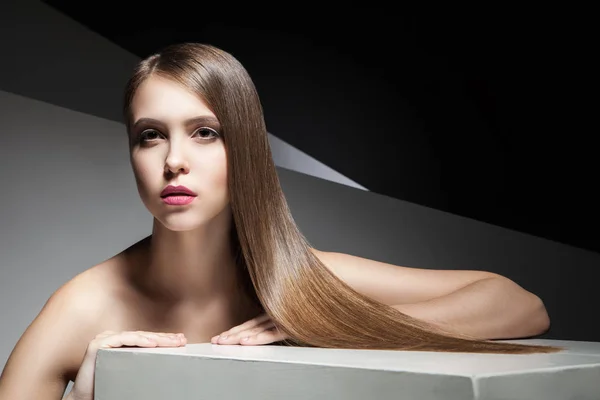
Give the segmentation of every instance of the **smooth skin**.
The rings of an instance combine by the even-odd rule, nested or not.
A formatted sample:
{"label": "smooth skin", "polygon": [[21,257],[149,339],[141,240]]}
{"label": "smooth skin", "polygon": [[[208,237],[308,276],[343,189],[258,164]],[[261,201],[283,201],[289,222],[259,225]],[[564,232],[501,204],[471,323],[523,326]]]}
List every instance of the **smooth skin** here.
{"label": "smooth skin", "polygon": [[[264,345],[285,339],[259,306],[253,304],[236,289],[235,266],[232,249],[227,247],[231,215],[227,190],[227,165],[225,148],[218,134],[218,120],[202,100],[172,81],[153,77],[142,84],[133,100],[134,136],[143,138],[141,142],[133,140],[130,149],[131,162],[141,200],[154,217],[152,234],[109,259],[84,271],[58,289],[50,298],[16,344],[0,377],[0,400],[58,400],[71,380],[75,382],[69,397],[76,400],[93,400],[94,366],[98,349],[125,346],[154,347],[177,347],[192,343],[212,343],[216,345]],[[394,265],[346,254],[312,249],[315,255],[338,277],[357,291],[415,317],[478,337],[492,339],[528,337],[544,333],[550,324],[542,300],[505,277],[485,271],[419,269]],[[168,184],[183,184],[199,194],[188,206],[176,208],[163,203],[158,193]],[[152,118],[155,122],[140,122],[144,118]]]}

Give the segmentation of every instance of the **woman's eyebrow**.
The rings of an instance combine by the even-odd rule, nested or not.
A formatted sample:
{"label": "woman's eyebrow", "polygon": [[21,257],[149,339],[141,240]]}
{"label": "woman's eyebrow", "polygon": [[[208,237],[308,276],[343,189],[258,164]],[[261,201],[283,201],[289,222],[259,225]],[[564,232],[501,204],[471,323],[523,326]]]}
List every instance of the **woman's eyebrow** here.
{"label": "woman's eyebrow", "polygon": [[[194,125],[200,123],[219,126],[219,121],[215,117],[209,116],[199,116],[188,119],[184,121],[184,125],[187,126]],[[162,127],[166,127],[166,124],[159,120],[151,118],[139,118],[133,125],[133,129],[140,125],[145,124],[153,124],[158,125]]]}

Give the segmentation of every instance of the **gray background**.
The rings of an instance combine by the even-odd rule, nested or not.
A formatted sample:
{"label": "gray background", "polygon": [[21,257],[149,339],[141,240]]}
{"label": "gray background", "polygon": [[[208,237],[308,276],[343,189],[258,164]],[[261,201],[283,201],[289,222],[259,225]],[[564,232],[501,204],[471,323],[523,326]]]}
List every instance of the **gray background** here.
{"label": "gray background", "polygon": [[[0,148],[0,181],[4,186],[0,193],[0,366],[4,364],[19,337],[41,308],[48,297],[63,283],[81,271],[114,255],[150,232],[152,218],[139,200],[129,165],[124,127],[117,122],[123,85],[137,58],[42,3],[28,0],[18,4],[0,4],[0,119],[3,130]],[[315,247],[329,251],[339,251],[396,264],[424,268],[489,270],[505,275],[542,297],[549,310],[553,325],[546,338],[599,341],[600,332],[591,313],[596,307],[594,272],[600,262],[599,254],[425,207],[371,192],[316,160],[276,138],[276,131],[270,139],[284,190],[299,226]]]}

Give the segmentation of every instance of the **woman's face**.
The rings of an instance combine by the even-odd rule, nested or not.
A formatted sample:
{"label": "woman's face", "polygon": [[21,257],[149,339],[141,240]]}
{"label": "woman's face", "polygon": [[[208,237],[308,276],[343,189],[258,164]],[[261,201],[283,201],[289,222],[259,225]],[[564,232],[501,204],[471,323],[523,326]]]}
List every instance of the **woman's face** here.
{"label": "woman's face", "polygon": [[[154,217],[169,229],[176,231],[190,230],[199,227],[224,211],[228,212],[229,200],[227,190],[227,164],[225,146],[220,134],[220,127],[216,116],[210,111],[205,102],[173,81],[153,76],[140,85],[132,101],[131,107],[132,115],[130,158],[139,193],[144,204]],[[169,185],[184,186],[193,192],[194,196],[171,195],[166,197],[160,193]]]}

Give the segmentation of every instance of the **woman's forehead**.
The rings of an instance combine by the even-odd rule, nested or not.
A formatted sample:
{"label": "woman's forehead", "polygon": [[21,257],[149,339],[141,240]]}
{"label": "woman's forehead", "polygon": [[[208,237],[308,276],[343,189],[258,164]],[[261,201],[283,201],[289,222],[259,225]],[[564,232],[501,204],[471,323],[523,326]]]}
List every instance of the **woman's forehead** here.
{"label": "woman's forehead", "polygon": [[198,96],[189,90],[187,90],[179,83],[163,78],[152,76],[144,81],[138,88],[132,100],[131,109],[131,114],[134,121],[140,118],[151,118],[165,120],[181,121],[200,116],[214,116],[207,104]]}

